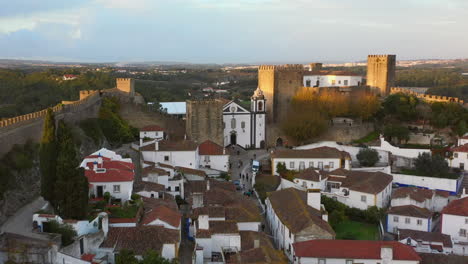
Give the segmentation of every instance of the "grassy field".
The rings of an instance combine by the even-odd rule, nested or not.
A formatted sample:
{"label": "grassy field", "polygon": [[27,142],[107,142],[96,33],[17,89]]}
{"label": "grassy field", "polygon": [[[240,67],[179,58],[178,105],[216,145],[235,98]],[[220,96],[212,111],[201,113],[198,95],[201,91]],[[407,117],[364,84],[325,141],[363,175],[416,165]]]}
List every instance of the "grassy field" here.
{"label": "grassy field", "polygon": [[339,224],[335,229],[336,235],[336,239],[362,240],[378,240],[378,229],[376,225],[372,225],[365,223],[348,220]]}
{"label": "grassy field", "polygon": [[371,142],[376,140],[379,139],[379,132],[375,131],[373,131],[364,137],[360,139],[353,141],[355,143],[362,143],[360,144]]}

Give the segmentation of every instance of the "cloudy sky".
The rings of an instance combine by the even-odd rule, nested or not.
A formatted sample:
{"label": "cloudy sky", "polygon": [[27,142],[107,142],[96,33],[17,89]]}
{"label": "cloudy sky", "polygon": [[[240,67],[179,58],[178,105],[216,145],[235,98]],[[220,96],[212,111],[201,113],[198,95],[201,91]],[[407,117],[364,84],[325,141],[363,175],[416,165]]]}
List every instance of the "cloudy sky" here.
{"label": "cloudy sky", "polygon": [[107,61],[178,61],[200,63],[251,63],[264,62],[355,61],[364,60],[367,54],[378,53],[396,53],[399,59],[440,58],[468,58],[468,0],[13,0],[3,0],[0,9],[0,58],[33,59],[46,59],[60,61],[102,62]]}

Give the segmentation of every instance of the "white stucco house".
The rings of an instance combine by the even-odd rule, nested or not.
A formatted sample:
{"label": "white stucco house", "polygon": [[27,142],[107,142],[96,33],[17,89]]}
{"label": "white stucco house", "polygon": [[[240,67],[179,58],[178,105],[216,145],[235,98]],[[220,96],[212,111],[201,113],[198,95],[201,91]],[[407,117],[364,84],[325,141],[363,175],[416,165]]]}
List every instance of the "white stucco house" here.
{"label": "white stucco house", "polygon": [[375,241],[353,240],[312,240],[294,243],[295,258],[293,263],[302,264],[351,264],[355,263],[372,264],[420,264],[422,260],[412,247],[395,241]]}
{"label": "white stucco house", "polygon": [[207,140],[199,145],[198,149],[199,153],[200,167],[203,167],[221,171],[226,172],[229,170],[229,156],[227,153],[225,148],[217,144],[210,140]]}
{"label": "white stucco house", "polygon": [[306,189],[318,189],[322,190],[322,191],[326,189],[326,185],[327,179],[328,179],[327,174],[321,174],[320,171],[319,171],[314,168],[308,168],[298,173],[293,180],[295,184],[302,187]]}
{"label": "white stucco house", "polygon": [[195,234],[197,246],[203,249],[203,257],[211,259],[215,255],[221,256],[224,248],[230,248],[234,251],[240,251],[241,247],[241,239],[238,227],[235,221],[208,221],[208,215],[199,215],[198,217],[196,230]]}
{"label": "white stucco house", "polygon": [[60,216],[51,214],[34,214],[32,219],[34,228],[41,232],[47,232],[47,223],[53,221],[54,221],[60,224],[66,224],[71,226],[76,232],[78,237],[79,236],[96,233],[102,230],[107,234],[109,227],[109,221],[107,213],[101,211],[96,218],[90,221],[86,220],[62,219]]}
{"label": "white stucco house", "polygon": [[302,150],[292,149],[278,149],[271,154],[272,173],[278,176],[277,167],[279,163],[283,163],[288,170],[302,171],[308,168],[314,168],[320,170],[325,170],[329,171],[340,168],[350,169],[351,165],[351,158],[348,153],[334,148],[326,147],[320,147],[318,148]]}
{"label": "white stucco house", "polygon": [[176,166],[186,167],[190,168],[197,169],[200,163],[198,152],[198,146],[195,142],[188,140],[172,141],[174,140],[160,140],[162,141],[157,141],[151,144],[140,147],[141,152],[143,157],[143,160],[155,163],[162,163],[170,165],[175,167]]}
{"label": "white stucco house", "polygon": [[161,140],[165,138],[165,130],[159,126],[155,125],[150,125],[152,126],[147,126],[141,129],[139,134],[140,142],[140,146],[143,146],[145,141],[149,141],[148,142],[157,140],[157,141]]}
{"label": "white stucco house", "polygon": [[363,77],[358,74],[350,72],[342,71],[327,71],[322,70],[318,71],[305,71],[303,78],[303,87],[337,87],[360,86],[362,83]]}
{"label": "white stucco house", "polygon": [[388,210],[387,215],[387,232],[397,234],[399,229],[407,229],[419,231],[430,232],[432,231],[432,214],[429,210],[425,208],[421,208],[413,205],[404,205],[402,206],[398,206],[392,207]]}
{"label": "white stucco house", "polygon": [[460,255],[468,255],[468,196],[451,202],[441,212],[442,216],[441,223],[441,233],[452,236],[453,243],[454,253]]}
{"label": "white stucco house", "polygon": [[365,210],[369,207],[374,206],[381,208],[387,207],[391,198],[393,176],[382,172],[353,171],[342,169],[337,169],[327,173],[326,187],[323,194],[351,207]]}
{"label": "white stucco house", "polygon": [[391,206],[413,205],[421,208],[425,208],[431,211],[435,212],[439,212],[447,205],[449,201],[449,197],[450,193],[446,191],[432,190],[422,188],[414,187],[401,187],[394,190],[391,199]]}
{"label": "white stucco house", "polygon": [[121,159],[119,155],[115,156],[110,155],[102,156],[98,155],[86,156],[80,166],[85,169],[85,175],[88,179],[90,191],[90,195],[100,198],[107,192],[116,199],[120,199],[124,202],[130,199],[133,191],[134,171],[134,165],[131,160],[125,159]]}
{"label": "white stucco house", "polygon": [[[143,166],[145,166],[142,171],[142,180],[145,184],[143,190],[137,193],[145,197],[158,198],[162,197],[165,192],[174,196],[180,195],[184,199],[184,180],[181,175],[177,173],[175,167],[167,164],[159,163],[149,163],[151,164],[144,163]],[[161,186],[157,185],[161,185],[166,189],[163,191],[161,190]]]}
{"label": "white stucco house", "polygon": [[225,146],[230,145],[238,145],[244,148],[265,148],[266,119],[265,98],[261,89],[257,88],[251,98],[250,110],[249,110],[242,106],[236,101],[231,101],[223,106],[224,141]]}
{"label": "white stucco house", "polygon": [[407,229],[398,229],[398,240],[402,243],[413,247],[416,252],[423,253],[446,254],[453,254],[453,244],[450,236],[436,232],[430,232],[418,231]]}
{"label": "white stucco house", "polygon": [[[466,143],[462,145],[458,145],[458,146],[451,149],[452,155],[452,157],[446,159],[450,167],[454,168],[458,168],[462,171],[466,171],[468,168],[468,143]],[[468,141],[467,136],[465,136],[459,139],[459,143]]]}
{"label": "white stucco house", "polygon": [[284,251],[289,260],[292,262],[295,254],[293,247],[293,243],[313,239],[334,239],[335,233],[328,223],[328,216],[321,202],[321,197],[320,190],[315,189],[311,189],[306,192],[293,188],[288,188],[279,191],[271,192],[265,202],[266,210],[265,214],[266,220],[274,237],[274,243],[276,247]]}

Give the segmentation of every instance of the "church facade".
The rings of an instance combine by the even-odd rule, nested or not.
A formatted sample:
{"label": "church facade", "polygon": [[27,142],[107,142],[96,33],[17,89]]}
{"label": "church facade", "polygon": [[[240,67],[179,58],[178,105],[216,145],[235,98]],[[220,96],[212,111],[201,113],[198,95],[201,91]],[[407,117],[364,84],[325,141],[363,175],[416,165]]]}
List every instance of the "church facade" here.
{"label": "church facade", "polygon": [[249,110],[242,106],[236,101],[231,101],[223,106],[223,120],[224,142],[224,146],[233,145],[238,145],[244,148],[265,148],[266,130],[266,120],[265,97],[261,89],[257,88],[251,98],[250,110]]}

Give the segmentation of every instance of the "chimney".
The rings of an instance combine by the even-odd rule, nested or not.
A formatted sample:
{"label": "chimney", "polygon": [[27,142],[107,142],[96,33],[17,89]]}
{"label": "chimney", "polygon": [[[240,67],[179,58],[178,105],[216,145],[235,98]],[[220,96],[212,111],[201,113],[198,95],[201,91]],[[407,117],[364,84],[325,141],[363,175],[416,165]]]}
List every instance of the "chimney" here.
{"label": "chimney", "polygon": [[159,141],[156,140],[155,143],[155,150],[158,151],[159,151]]}
{"label": "chimney", "polygon": [[98,159],[98,164],[101,165],[103,164],[103,160],[101,156],[99,156]]}
{"label": "chimney", "polygon": [[226,148],[223,147],[223,155],[226,155]]}
{"label": "chimney", "polygon": [[93,162],[93,171],[96,171],[98,166],[97,167],[97,162]]}
{"label": "chimney", "polygon": [[255,239],[254,242],[254,248],[259,248],[260,246],[260,240],[259,239]]}
{"label": "chimney", "polygon": [[184,134],[184,140],[187,140],[187,136],[188,135]]}
{"label": "chimney", "polygon": [[393,260],[393,249],[391,245],[382,245],[381,250],[381,256],[380,256],[383,261],[383,263],[391,263],[391,260]]}
{"label": "chimney", "polygon": [[326,221],[327,223],[328,221],[328,213],[325,208],[323,204],[321,204],[322,220]]}
{"label": "chimney", "polygon": [[208,230],[209,228],[209,219],[208,215],[199,215],[198,218],[198,227],[201,231],[202,229],[204,230]]}
{"label": "chimney", "polygon": [[210,181],[209,180],[205,181],[207,182],[206,186],[206,190],[209,191],[210,189]]}
{"label": "chimney", "polygon": [[308,189],[307,192],[307,205],[317,210],[321,211],[321,196],[320,189]]}

